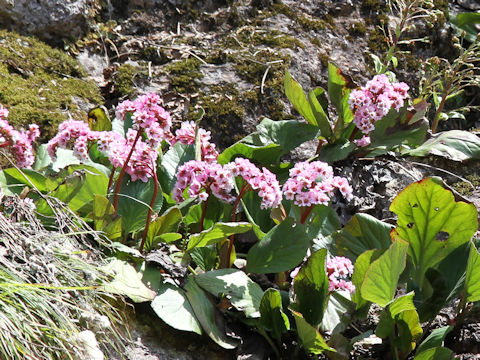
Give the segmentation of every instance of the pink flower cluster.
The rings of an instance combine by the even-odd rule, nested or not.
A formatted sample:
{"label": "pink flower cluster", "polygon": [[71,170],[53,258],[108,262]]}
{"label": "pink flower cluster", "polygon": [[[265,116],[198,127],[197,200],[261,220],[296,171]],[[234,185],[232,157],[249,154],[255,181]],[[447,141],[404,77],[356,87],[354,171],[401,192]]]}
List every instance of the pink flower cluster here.
{"label": "pink flower cluster", "polygon": [[327,205],[335,189],[338,189],[347,200],[351,200],[353,190],[345,178],[333,175],[333,171],[332,167],[325,163],[320,161],[315,161],[310,163],[306,162],[297,163],[289,172],[290,177],[283,186],[283,192],[287,200],[294,200],[294,204],[304,207],[307,207],[320,204]]}
{"label": "pink flower cluster", "polygon": [[223,201],[228,203],[232,202],[236,199],[230,194],[234,187],[234,182],[233,175],[230,170],[215,162],[211,162],[191,160],[179,167],[177,174],[177,181],[173,190],[173,194],[175,201],[180,202],[184,201],[184,192],[188,187],[188,195],[192,198],[198,197],[202,201],[207,200],[210,192]]}
{"label": "pink flower cluster", "polygon": [[326,269],[327,267],[327,274],[329,281],[329,291],[342,290],[340,289],[346,290],[352,293],[355,291],[355,287],[351,281],[348,281],[353,273],[354,269],[352,262],[348,258],[336,256],[327,260]]}
{"label": "pink flower cluster", "polygon": [[55,160],[57,148],[72,148],[75,155],[82,161],[88,160],[88,148],[95,143],[98,143],[98,150],[107,155],[112,165],[116,168],[123,167],[131,150],[139,130],[144,136],[138,137],[130,159],[126,167],[126,171],[131,177],[132,181],[141,180],[145,183],[152,176],[158,156],[160,146],[163,140],[174,142],[174,137],[170,130],[171,124],[170,114],[160,106],[160,98],[155,94],[148,94],[139,97],[134,101],[123,101],[117,108],[116,114],[118,118],[124,120],[127,115],[132,116],[133,126],[127,131],[126,138],[114,131],[92,131],[87,124],[81,121],[68,120],[60,124],[58,134],[47,143],[47,149],[50,156]]}
{"label": "pink flower cluster", "polygon": [[8,148],[11,153],[14,157],[19,167],[26,168],[31,168],[35,161],[34,149],[32,143],[39,137],[40,133],[39,126],[30,123],[28,131],[17,131],[8,123],[7,118],[9,113],[7,109],[0,105],[0,147]]}
{"label": "pink flower cluster", "polygon": [[[209,162],[214,162],[218,157],[218,153],[215,145],[210,142],[211,137],[211,133],[202,128],[198,128],[201,144],[202,160]],[[186,145],[191,145],[195,143],[196,130],[196,126],[195,122],[191,121],[186,121],[181,123],[181,128],[176,130],[175,135],[175,142],[179,142]]]}
{"label": "pink flower cluster", "polygon": [[161,106],[161,98],[156,94],[150,93],[139,97],[133,101],[127,100],[119,104],[116,109],[116,115],[117,119],[124,120],[128,113],[132,116],[133,128],[135,130],[143,129],[147,137],[146,143],[154,148],[158,148],[163,140],[165,140],[170,143],[174,138],[171,129],[172,122],[170,114]]}
{"label": "pink flower cluster", "polygon": [[[398,111],[403,107],[405,100],[409,97],[408,92],[409,88],[408,85],[402,82],[391,83],[386,75],[382,74],[376,76],[360,89],[351,91],[348,102],[351,108],[355,113],[353,122],[364,134],[368,135],[374,128],[374,123],[386,116],[392,107]],[[370,142],[365,137],[356,142],[358,146],[367,146]]]}
{"label": "pink flower cluster", "polygon": [[253,190],[258,190],[258,196],[262,199],[260,207],[263,209],[270,208],[275,208],[280,205],[282,198],[282,194],[279,183],[275,175],[267,169],[263,168],[261,170],[247,159],[243,158],[236,158],[233,162],[226,165],[231,171],[234,176],[241,176]]}

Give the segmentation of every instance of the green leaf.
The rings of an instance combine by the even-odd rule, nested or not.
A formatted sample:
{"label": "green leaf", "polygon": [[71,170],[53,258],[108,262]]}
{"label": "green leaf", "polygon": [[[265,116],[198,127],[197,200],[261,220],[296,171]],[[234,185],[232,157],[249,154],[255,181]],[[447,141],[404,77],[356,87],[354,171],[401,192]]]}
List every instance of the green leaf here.
{"label": "green leaf", "polygon": [[[130,175],[126,174],[123,178],[119,193],[120,194],[117,209],[117,214],[122,216],[122,225],[125,236],[130,233],[138,231],[144,227],[146,222],[148,212],[154,191],[154,181],[152,178],[146,183],[139,180],[135,181],[131,181]],[[157,196],[152,211],[157,212],[161,210],[163,202],[162,190],[159,185]]]}
{"label": "green leaf", "polygon": [[361,317],[366,317],[366,313],[370,306],[370,302],[364,299],[362,295],[361,287],[364,281],[366,273],[372,262],[380,256],[382,252],[381,250],[368,250],[358,256],[355,263],[354,268],[354,272],[352,276],[352,282],[355,286],[356,290],[352,295],[352,301],[356,303],[356,310],[360,311]]}
{"label": "green leaf", "polygon": [[319,155],[321,160],[328,163],[332,163],[346,159],[357,147],[354,143],[346,139],[339,139],[333,144],[327,144],[326,146],[322,147]]}
{"label": "green leaf", "polygon": [[23,189],[27,186],[33,189],[37,189],[41,192],[47,192],[46,181],[47,179],[41,174],[33,170],[28,169],[24,169],[20,170],[16,168],[9,168],[4,170],[0,171],[0,187],[6,195],[20,194]]}
{"label": "green leaf", "polygon": [[370,215],[360,213],[353,216],[344,227],[344,228],[333,235],[337,250],[337,254],[355,260],[359,255],[368,250],[375,249],[385,249],[389,248],[391,244],[390,233],[392,229],[391,225],[381,221]]}
{"label": "green leaf", "polygon": [[114,280],[101,286],[100,289],[105,292],[128,296],[133,302],[142,302],[151,301],[155,298],[156,293],[146,287],[141,280],[142,274],[137,272],[133,266],[124,261],[117,259],[113,259],[111,262],[101,269],[108,275],[112,275]]}
{"label": "green leaf", "polygon": [[[238,342],[226,335],[222,321],[222,317],[215,314],[216,309],[205,293],[196,283],[192,277],[189,277],[185,287],[186,295],[188,300],[191,305],[195,315],[204,330],[209,336],[213,340],[222,347],[226,349],[232,349],[238,346]],[[217,324],[216,319],[219,323]]]}
{"label": "green leaf", "polygon": [[[221,153],[216,161],[224,165],[237,156],[243,156],[261,164],[269,164],[278,162],[281,156],[287,154],[298,146],[307,141],[315,139],[318,135],[318,128],[314,125],[302,123],[295,120],[291,120],[273,121],[265,117],[257,127],[257,131],[247,136]],[[295,136],[290,135],[295,134]]]}
{"label": "green leaf", "polygon": [[269,231],[275,224],[270,216],[272,210],[268,209],[263,209],[260,207],[262,199],[258,195],[256,191],[249,191],[243,195],[241,199],[241,203],[248,220],[251,221],[253,226],[257,225],[260,229],[263,234]]}
{"label": "green leaf", "polygon": [[394,235],[409,242],[410,246],[408,252],[414,264],[418,283],[420,287],[425,271],[436,264],[457,248],[470,240],[478,226],[478,215],[474,205],[455,201],[452,192],[444,188],[440,178],[426,178],[409,186],[396,196],[389,209],[398,215],[397,227],[394,231]]}
{"label": "green leaf", "polygon": [[311,213],[310,218],[306,227],[307,233],[310,239],[315,239],[321,237],[325,237],[329,236],[336,231],[340,229],[341,225],[337,213],[329,206],[322,205],[318,205],[313,208]]}
{"label": "green leaf", "polygon": [[365,274],[364,282],[361,287],[362,297],[366,300],[376,303],[384,308],[393,298],[399,278],[405,267],[406,261],[406,255],[409,244],[401,240],[396,240],[385,253],[372,263]]}
{"label": "green leaf", "polygon": [[413,303],[414,292],[411,292],[403,296],[398,297],[387,306],[382,313],[376,329],[376,335],[382,338],[390,338],[394,347],[398,349],[401,353],[406,355],[414,348],[416,340],[422,335],[423,331],[419,322],[419,318]]}
{"label": "green leaf", "polygon": [[453,352],[449,349],[444,347],[434,347],[436,348],[431,348],[427,350],[420,353],[414,357],[414,360],[451,360],[453,356]]}
{"label": "green leaf", "polygon": [[[179,224],[182,219],[182,215],[180,209],[174,206],[170,208],[166,211],[158,218],[151,222],[144,247],[145,251],[148,252],[156,246],[160,241],[164,241],[166,238],[161,235],[167,234],[174,234],[177,232]],[[178,237],[174,240],[170,240],[173,241],[178,240]],[[170,239],[172,235],[169,235]]]}
{"label": "green leaf", "polygon": [[432,137],[426,141],[420,146],[414,149],[403,152],[404,155],[416,156],[425,157],[423,156],[434,155],[441,156],[454,161],[463,161],[471,159],[480,159],[480,138],[474,134],[467,131],[455,130],[451,130],[432,135]]}
{"label": "green leaf", "polygon": [[176,181],[176,175],[179,167],[184,164],[184,163],[195,159],[195,151],[193,145],[186,145],[179,143],[177,143],[167,151],[162,158],[161,164],[158,168],[157,173],[159,181],[161,185],[166,191],[170,192],[172,191]]}
{"label": "green leaf", "polygon": [[372,151],[369,155],[374,156],[384,154],[390,150],[395,148],[403,144],[410,146],[418,146],[424,142],[427,134],[428,127],[428,122],[424,116],[429,105],[423,100],[415,100],[413,109],[408,110],[406,105],[398,111],[391,109],[389,113],[380,120],[375,123],[375,129],[370,133],[371,139],[371,148],[380,148]]}
{"label": "green leaf", "polygon": [[302,88],[298,82],[293,79],[288,71],[285,72],[284,85],[285,93],[287,97],[290,101],[295,109],[303,116],[308,123],[313,125],[318,126],[317,120],[314,115],[311,108],[309,103]]}
{"label": "green leaf", "polygon": [[272,333],[272,337],[278,340],[281,340],[281,335],[290,329],[290,323],[287,315],[283,312],[281,296],[279,291],[269,287],[262,296],[259,309],[261,314],[259,325]]}
{"label": "green leaf", "polygon": [[112,123],[108,114],[107,110],[104,106],[100,106],[93,109],[88,112],[88,121],[90,129],[96,131],[112,131]]}
{"label": "green leaf", "polygon": [[299,224],[295,224],[293,218],[287,218],[286,220],[272,228],[262,239],[249,250],[247,257],[247,272],[260,273],[274,273],[289,270],[301,263],[306,254],[307,250],[310,245],[310,240],[303,227]]}
{"label": "green leaf", "polygon": [[204,271],[208,271],[212,270],[215,266],[217,261],[217,250],[215,245],[208,246],[202,247],[197,247],[191,250],[190,255],[195,264],[199,267]]}
{"label": "green leaf", "polygon": [[[332,135],[332,131],[330,123],[327,115],[324,109],[326,109],[328,105],[325,101],[325,89],[318,88],[310,91],[308,95],[308,99],[311,109],[316,120],[316,124],[312,124],[318,126],[323,137],[327,138]],[[323,105],[320,103],[323,102]]]}
{"label": "green leaf", "polygon": [[[217,222],[227,222],[231,220],[232,205],[224,203],[214,196],[209,196],[206,211],[203,218],[203,229],[209,228]],[[201,203],[191,206],[183,220],[184,224],[188,226],[191,233],[200,232],[200,222],[202,219],[202,214],[205,204],[203,201]]]}
{"label": "green leaf", "polygon": [[478,251],[473,243],[471,243],[470,248],[470,253],[468,259],[466,273],[465,283],[465,287],[467,294],[467,301],[471,302],[480,301],[480,255]]}
{"label": "green leaf", "polygon": [[259,307],[263,292],[259,285],[252,281],[243,271],[234,269],[221,269],[207,272],[194,277],[197,284],[205,290],[217,297],[224,295],[236,309],[245,313],[246,317],[255,318],[260,317]]}
{"label": "green leaf", "polygon": [[184,290],[173,285],[164,283],[159,290],[157,295],[152,301],[151,306],[155,312],[165,323],[178,330],[194,332],[198,334],[202,334],[201,326],[196,318],[193,310],[185,294]]}
{"label": "green leaf", "polygon": [[345,291],[335,291],[330,294],[320,327],[321,330],[330,334],[338,334],[344,331],[351,322],[351,316],[355,309],[355,304],[349,300],[349,293]]}
{"label": "green leaf", "polygon": [[428,336],[419,346],[416,351],[417,354],[420,354],[425,351],[432,348],[439,347],[443,346],[443,343],[446,336],[453,328],[453,326],[447,326],[432,330],[432,331]]}
{"label": "green leaf", "polygon": [[227,238],[232,235],[243,233],[249,231],[252,227],[251,223],[241,222],[217,222],[212,227],[197,234],[191,235],[188,242],[187,251],[189,251],[196,247],[201,247],[210,245],[215,244]]}
{"label": "green leaf", "polygon": [[353,121],[353,114],[349,106],[348,101],[349,95],[352,89],[356,87],[356,86],[349,77],[342,73],[340,69],[334,63],[328,63],[328,92],[331,103],[335,106],[338,114],[338,119],[335,128],[335,137],[339,139],[346,125]]}
{"label": "green leaf", "polygon": [[316,328],[309,324],[303,317],[301,313],[291,310],[294,316],[298,335],[302,345],[307,353],[318,355],[326,351],[330,351],[335,352],[336,350],[330,347]]}
{"label": "green leaf", "polygon": [[95,195],[107,196],[108,177],[101,171],[93,167],[85,165],[71,165],[64,170],[66,174],[63,182],[51,195],[64,202],[67,203],[71,210],[80,212],[85,215],[91,212],[93,208],[93,199]]}
{"label": "green leaf", "polygon": [[292,309],[301,313],[307,322],[315,328],[321,323],[328,300],[328,293],[329,282],[326,273],[325,266],[327,251],[326,249],[321,249],[310,256],[306,263],[302,266],[294,280],[295,303],[292,304]]}
{"label": "green leaf", "polygon": [[464,13],[460,13],[456,16],[457,24],[460,27],[467,25],[480,23],[480,13],[470,12],[462,12]]}
{"label": "green leaf", "polygon": [[118,239],[122,237],[121,218],[114,215],[114,210],[113,206],[110,202],[105,196],[99,195],[94,195],[93,204],[93,209],[91,217],[94,222],[94,226],[95,230],[99,231],[103,231],[108,238],[113,241]]}

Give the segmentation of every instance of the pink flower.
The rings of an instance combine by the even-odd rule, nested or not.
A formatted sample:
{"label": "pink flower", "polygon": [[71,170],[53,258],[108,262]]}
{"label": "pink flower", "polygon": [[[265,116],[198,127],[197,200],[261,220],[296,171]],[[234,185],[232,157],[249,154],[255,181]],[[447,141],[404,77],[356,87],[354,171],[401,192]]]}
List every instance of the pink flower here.
{"label": "pink flower", "polygon": [[[381,75],[377,75],[364,86],[361,89],[353,90],[350,94],[348,102],[351,109],[355,112],[353,122],[364,134],[368,135],[374,128],[374,123],[384,117],[393,108],[398,111],[404,106],[404,102],[408,97],[409,86],[404,83],[391,83],[386,75]],[[365,143],[365,141],[360,143]]]}
{"label": "pink flower", "polygon": [[320,204],[327,205],[334,190],[338,189],[346,199],[351,199],[353,191],[345,178],[334,176],[332,167],[325,163],[320,161],[315,161],[310,163],[306,162],[297,163],[289,172],[290,176],[283,186],[283,191],[286,199],[294,201],[294,204],[303,207],[307,207]]}
{"label": "pink flower", "polygon": [[341,289],[349,291],[351,293],[355,292],[355,287],[351,281],[348,281],[353,273],[354,269],[352,262],[348,258],[336,256],[327,260],[327,274],[329,281],[329,292]]}
{"label": "pink flower", "polygon": [[[211,133],[202,128],[198,129],[200,138],[202,155],[202,160],[209,162],[214,162],[218,157],[218,153],[215,145],[210,142],[211,137]],[[188,122],[186,121],[181,123],[181,128],[176,130],[175,135],[175,142],[179,142],[186,145],[191,145],[195,143],[195,136],[196,125],[193,121]]]}
{"label": "pink flower", "polygon": [[0,146],[8,148],[8,149],[14,157],[19,167],[26,168],[31,168],[35,161],[35,156],[32,142],[33,143],[40,135],[39,127],[32,123],[27,131],[17,131],[10,125],[6,119],[9,113],[7,109],[0,105]]}
{"label": "pink flower", "polygon": [[282,194],[279,183],[275,175],[267,169],[262,167],[262,171],[247,159],[243,158],[236,158],[233,162],[226,165],[230,170],[234,176],[241,176],[252,189],[259,192],[257,193],[262,200],[260,206],[262,209],[271,208],[275,208],[280,205],[282,198]]}
{"label": "pink flower", "polygon": [[184,201],[184,191],[187,190],[189,197],[194,198],[198,197],[200,201],[205,201],[208,197],[210,192],[221,200],[228,203],[233,202],[236,198],[230,194],[234,187],[233,178],[232,173],[221,165],[215,162],[197,161],[191,160],[179,167],[177,174],[177,181],[173,190],[173,194],[175,201],[180,202]]}
{"label": "pink flower", "polygon": [[354,143],[359,147],[365,147],[370,145],[371,141],[370,136],[366,135],[365,134],[362,138],[354,140]]}

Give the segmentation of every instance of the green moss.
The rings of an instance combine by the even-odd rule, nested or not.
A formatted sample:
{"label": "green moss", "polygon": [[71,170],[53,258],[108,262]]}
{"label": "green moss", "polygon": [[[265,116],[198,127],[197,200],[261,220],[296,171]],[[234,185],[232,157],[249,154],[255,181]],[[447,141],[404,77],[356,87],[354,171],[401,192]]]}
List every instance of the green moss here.
{"label": "green moss", "polygon": [[[305,29],[303,30],[313,30],[317,31],[326,29],[327,28],[333,29],[335,27],[327,20],[323,20],[303,15],[300,14],[292,10],[289,6],[284,4],[280,2],[273,5],[273,9],[274,13],[280,13],[286,16],[295,21]],[[333,18],[329,20],[333,22]]]}
{"label": "green moss", "polygon": [[1,30],[0,35],[0,56],[2,60],[0,64],[0,102],[10,110],[9,121],[14,127],[24,127],[31,123],[36,123],[41,127],[43,141],[55,135],[59,123],[67,119],[70,115],[75,119],[85,119],[86,115],[78,106],[75,100],[80,99],[94,104],[103,103],[98,87],[92,82],[81,79],[87,74],[77,61],[61,51],[50,47],[36,39]]}
{"label": "green moss", "polygon": [[137,76],[141,76],[141,68],[137,67],[130,64],[122,64],[118,69],[114,77],[115,89],[115,94],[121,98],[126,97],[133,95],[135,91],[134,86],[134,80]]}
{"label": "green moss", "polygon": [[362,36],[366,34],[367,30],[365,23],[361,22],[356,22],[354,23],[353,23],[351,28],[349,29],[349,33],[353,36]]}
{"label": "green moss", "polygon": [[363,0],[362,3],[362,7],[363,9],[372,10],[379,10],[382,6],[380,2],[380,0]]}
{"label": "green moss", "polygon": [[241,32],[238,38],[244,43],[249,44],[252,46],[257,46],[264,45],[277,48],[288,48],[293,49],[297,47],[304,48],[304,44],[297,39],[291,36],[283,34],[280,32],[275,30],[262,32],[260,31],[255,31],[248,35],[246,31]]}
{"label": "green moss", "polygon": [[190,58],[175,62],[166,66],[164,70],[171,78],[171,83],[176,93],[187,93],[196,91],[195,79],[202,78],[203,76],[199,69],[200,69],[201,62],[197,59],[192,57]]}
{"label": "green moss", "polygon": [[320,53],[319,56],[318,56],[321,62],[322,66],[327,67],[331,59],[330,58],[328,54],[324,53]]}
{"label": "green moss", "polygon": [[462,195],[467,196],[471,196],[473,193],[472,184],[476,189],[480,189],[480,176],[475,173],[475,174],[468,175],[464,178],[469,181],[470,181],[471,185],[469,183],[462,181],[452,184],[452,188]]}

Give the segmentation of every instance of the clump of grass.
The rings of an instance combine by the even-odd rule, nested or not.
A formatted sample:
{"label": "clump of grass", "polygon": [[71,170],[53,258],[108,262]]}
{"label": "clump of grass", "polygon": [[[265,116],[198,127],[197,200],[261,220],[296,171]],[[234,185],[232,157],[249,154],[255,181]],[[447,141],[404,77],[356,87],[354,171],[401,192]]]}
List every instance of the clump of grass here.
{"label": "clump of grass", "polygon": [[[1,202],[3,208],[0,217],[0,358],[14,360],[19,359],[74,359],[85,358],[83,345],[78,341],[80,332],[86,330],[94,330],[103,352],[120,351],[127,341],[118,329],[121,322],[121,316],[109,302],[113,299],[101,293],[98,288],[106,279],[99,269],[103,261],[98,251],[88,245],[86,234],[95,239],[95,234],[88,230],[81,220],[57,206],[56,217],[60,226],[56,232],[46,231],[29,208],[20,206],[23,200],[16,196],[3,198]],[[98,324],[84,319],[98,319]],[[14,212],[10,211],[10,204],[15,204]]]}

